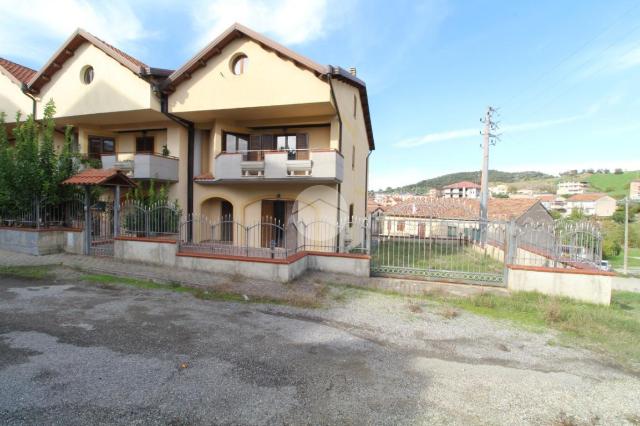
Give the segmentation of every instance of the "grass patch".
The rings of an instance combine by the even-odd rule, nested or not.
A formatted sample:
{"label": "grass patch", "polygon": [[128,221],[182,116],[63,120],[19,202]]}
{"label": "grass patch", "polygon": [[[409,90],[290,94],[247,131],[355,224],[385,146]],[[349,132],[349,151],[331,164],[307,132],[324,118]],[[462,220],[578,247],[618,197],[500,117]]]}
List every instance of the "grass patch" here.
{"label": "grass patch", "polygon": [[[628,267],[640,267],[640,248],[629,248],[628,261]],[[612,256],[608,258],[612,266],[616,268],[622,268],[624,261],[624,256],[622,252],[616,256]]]}
{"label": "grass patch", "polygon": [[42,265],[40,266],[10,266],[0,267],[0,276],[4,276],[18,278],[38,280],[50,279],[54,278],[51,269],[54,265]]}
{"label": "grass patch", "polygon": [[541,332],[551,329],[561,332],[552,344],[576,345],[607,354],[625,365],[640,363],[640,293],[613,291],[610,307],[579,302],[566,298],[548,296],[533,292],[517,292],[503,295],[491,292],[484,292],[470,296],[453,296],[442,290],[430,290],[419,296],[406,296],[393,291],[383,290],[333,283],[332,285],[348,289],[352,292],[359,291],[363,294],[369,292],[414,300],[408,305],[409,309],[421,301],[437,302],[435,313],[447,319],[455,318],[461,310],[499,320],[505,320],[530,331]]}
{"label": "grass patch", "polygon": [[590,185],[597,190],[609,194],[609,195],[617,198],[621,198],[628,194],[629,189],[629,185],[632,180],[640,178],[640,171],[632,171],[619,174],[593,174],[588,179]]}
{"label": "grass patch", "polygon": [[636,363],[640,362],[640,294],[627,292],[613,292],[611,306],[602,306],[579,302],[566,298],[546,296],[538,293],[518,292],[506,296],[488,293],[483,293],[469,297],[459,297],[445,296],[438,299],[443,304],[460,308],[478,314],[496,319],[507,320],[535,331],[553,329],[562,332],[560,339],[565,343],[575,344],[610,354],[619,361]]}

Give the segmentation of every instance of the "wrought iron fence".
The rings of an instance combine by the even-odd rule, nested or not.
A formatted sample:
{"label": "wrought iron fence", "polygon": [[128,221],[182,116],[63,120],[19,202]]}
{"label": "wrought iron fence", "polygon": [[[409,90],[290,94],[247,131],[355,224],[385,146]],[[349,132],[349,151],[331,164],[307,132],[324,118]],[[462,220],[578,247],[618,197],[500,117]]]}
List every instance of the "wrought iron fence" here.
{"label": "wrought iron fence", "polygon": [[17,207],[5,205],[0,205],[0,226],[11,227],[34,228],[65,227],[82,227],[84,222],[84,203],[81,197],[75,197],[61,202],[53,202],[46,200],[34,199],[28,207],[17,208]]}
{"label": "wrought iron fence", "polygon": [[465,281],[484,283],[502,283],[504,273],[504,242],[505,222],[482,223],[477,220],[453,220],[423,217],[403,217],[381,216],[372,219],[371,232],[371,272],[385,274],[401,274],[416,275],[431,279]]}
{"label": "wrought iron fence", "polygon": [[144,204],[134,201],[126,201],[121,204],[119,211],[120,227],[119,235],[133,237],[146,237],[165,238],[177,240],[180,233],[180,227],[182,215],[182,211],[174,204],[169,204],[160,202],[149,205]]}
{"label": "wrought iron fence", "polygon": [[512,263],[520,265],[586,269],[599,269],[602,259],[602,236],[599,225],[595,222],[587,221],[575,222],[559,221],[552,224],[541,224],[531,223],[519,226],[515,231],[514,242],[517,248],[513,254]]}
{"label": "wrought iron fence", "polygon": [[191,215],[180,222],[179,251],[185,252],[263,258],[283,259],[302,251],[343,252],[367,252],[367,220],[358,219],[343,223],[324,221],[315,221],[307,223],[300,221],[289,221],[285,223],[273,217],[264,217],[255,223],[243,224],[236,221],[229,215],[216,220],[202,215]]}

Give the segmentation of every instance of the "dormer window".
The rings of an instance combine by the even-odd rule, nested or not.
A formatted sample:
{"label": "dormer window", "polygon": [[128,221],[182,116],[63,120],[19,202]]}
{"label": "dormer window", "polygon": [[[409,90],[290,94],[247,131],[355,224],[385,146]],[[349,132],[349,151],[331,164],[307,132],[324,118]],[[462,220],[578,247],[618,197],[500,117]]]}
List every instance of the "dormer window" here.
{"label": "dormer window", "polygon": [[87,85],[91,83],[93,81],[94,75],[94,71],[93,67],[89,66],[87,66],[83,68],[81,75],[82,82]]}

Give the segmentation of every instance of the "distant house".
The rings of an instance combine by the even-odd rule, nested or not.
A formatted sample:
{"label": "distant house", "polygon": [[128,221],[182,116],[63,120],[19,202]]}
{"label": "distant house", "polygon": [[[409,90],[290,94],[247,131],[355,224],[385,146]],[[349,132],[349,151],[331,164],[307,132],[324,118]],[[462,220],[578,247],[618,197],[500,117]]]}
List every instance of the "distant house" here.
{"label": "distant house", "polygon": [[489,188],[489,191],[492,196],[503,196],[508,194],[508,186],[505,184],[499,184]]}
{"label": "distant house", "polygon": [[468,181],[463,181],[442,187],[442,198],[465,198],[476,199],[480,197],[481,186],[475,183]]}
{"label": "distant house", "polygon": [[587,193],[583,194],[576,194],[567,199],[567,210],[570,212],[577,210],[581,211],[583,215],[590,216],[608,217],[612,216],[616,209],[616,200],[612,197],[606,194],[600,193]]}
{"label": "distant house", "polygon": [[[389,208],[385,213],[383,221],[379,223],[377,231],[384,235],[403,237],[413,237],[424,238],[428,237],[449,238],[471,237],[478,228],[479,208],[479,200],[471,199],[452,200],[448,199],[442,199],[422,203],[407,201]],[[552,225],[554,220],[538,199],[508,199],[494,198],[489,200],[488,209],[488,216],[490,221],[497,224],[492,229],[504,229],[507,221],[514,220],[518,225],[531,224]]]}
{"label": "distant house", "polygon": [[381,204],[380,204],[373,199],[369,198],[367,202],[367,215],[370,216],[375,217],[384,214],[385,208],[386,207]]}
{"label": "distant house", "polygon": [[640,180],[635,180],[630,183],[629,199],[632,200],[636,201],[640,201]]}
{"label": "distant house", "polygon": [[557,188],[557,195],[570,195],[581,194],[585,193],[588,188],[588,182],[571,181],[562,182],[558,183]]}
{"label": "distant house", "polygon": [[429,198],[436,198],[440,196],[441,194],[440,190],[439,190],[435,188],[431,188],[431,190],[430,188],[427,194]]}
{"label": "distant house", "polygon": [[549,211],[557,211],[562,212],[566,211],[567,203],[565,198],[552,194],[544,194],[537,196],[537,198],[545,208]]}

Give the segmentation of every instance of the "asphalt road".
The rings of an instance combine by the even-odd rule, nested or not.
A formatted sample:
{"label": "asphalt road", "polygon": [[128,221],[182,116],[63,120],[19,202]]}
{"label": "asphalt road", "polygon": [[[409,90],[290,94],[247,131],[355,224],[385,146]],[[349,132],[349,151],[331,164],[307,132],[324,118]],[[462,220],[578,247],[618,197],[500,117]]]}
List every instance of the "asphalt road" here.
{"label": "asphalt road", "polygon": [[330,308],[309,310],[257,304],[202,301],[187,294],[82,283],[75,279],[47,282],[0,278],[0,424],[448,424],[552,424],[564,415],[581,422],[630,423],[640,415],[640,381],[637,376],[587,351],[550,345],[551,335],[527,333],[467,313],[449,321],[431,311],[431,306],[408,309],[405,300],[379,295],[345,297]]}

